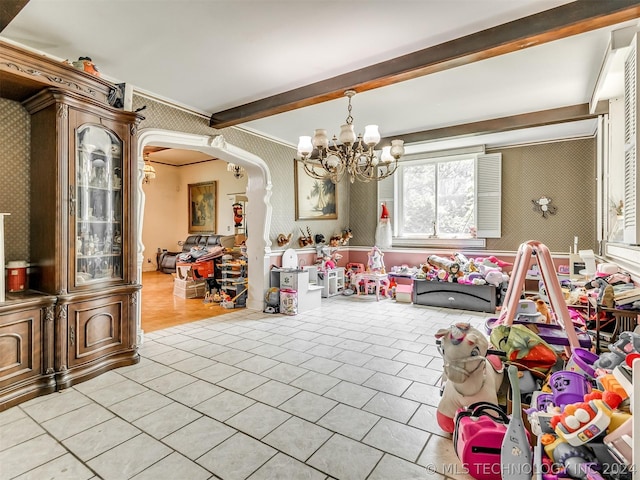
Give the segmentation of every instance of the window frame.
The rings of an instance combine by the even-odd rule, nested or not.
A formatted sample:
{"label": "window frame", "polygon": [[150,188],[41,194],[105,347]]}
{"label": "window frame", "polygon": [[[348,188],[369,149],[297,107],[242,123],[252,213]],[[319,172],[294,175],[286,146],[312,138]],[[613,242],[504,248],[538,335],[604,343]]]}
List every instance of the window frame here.
{"label": "window frame", "polygon": [[[468,150],[449,152],[418,152],[405,156],[399,164],[397,173],[389,179],[379,182],[378,191],[378,200],[385,203],[398,221],[393,223],[393,247],[434,247],[465,248],[486,248],[486,238],[501,238],[501,169],[502,153],[496,153],[486,154],[483,148],[474,147]],[[434,237],[427,235],[399,235],[402,215],[400,208],[403,193],[401,177],[403,166],[418,163],[434,163],[460,160],[473,158],[475,167],[474,186],[475,219],[477,231],[476,237],[447,238],[438,236]]]}
{"label": "window frame", "polygon": [[447,236],[442,234],[436,230],[435,235],[431,234],[420,234],[404,233],[404,213],[402,200],[404,195],[405,190],[403,182],[405,169],[418,166],[427,165],[433,165],[435,169],[435,186],[434,191],[436,199],[435,212],[437,221],[439,209],[437,201],[440,187],[439,183],[438,170],[440,164],[470,160],[474,161],[472,166],[474,178],[473,185],[474,218],[477,207],[477,196],[476,192],[477,186],[476,178],[477,162],[477,154],[465,154],[452,156],[429,158],[415,158],[401,163],[396,174],[394,189],[395,193],[394,197],[397,207],[395,234],[399,239],[418,240],[432,239],[453,240],[466,240],[474,238],[470,234],[466,235]]}

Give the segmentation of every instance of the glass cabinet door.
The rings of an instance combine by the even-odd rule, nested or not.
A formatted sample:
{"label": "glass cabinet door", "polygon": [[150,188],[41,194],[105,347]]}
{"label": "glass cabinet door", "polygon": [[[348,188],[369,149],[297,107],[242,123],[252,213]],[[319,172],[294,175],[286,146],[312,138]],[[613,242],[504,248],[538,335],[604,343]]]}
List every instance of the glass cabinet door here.
{"label": "glass cabinet door", "polygon": [[123,279],[123,248],[122,243],[123,195],[122,182],[123,160],[123,142],[110,130],[96,124],[86,124],[76,129],[75,190],[71,192],[75,197],[75,229],[76,246],[70,250],[75,253],[75,283],[77,287],[105,282],[114,282]]}

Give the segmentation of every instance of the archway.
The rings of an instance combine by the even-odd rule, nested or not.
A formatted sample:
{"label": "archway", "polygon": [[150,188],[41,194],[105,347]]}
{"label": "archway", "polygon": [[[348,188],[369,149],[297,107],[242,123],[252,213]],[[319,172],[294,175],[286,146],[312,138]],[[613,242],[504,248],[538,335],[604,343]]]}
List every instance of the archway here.
{"label": "archway", "polygon": [[[137,156],[138,178],[135,199],[135,215],[137,250],[137,281],[141,284],[144,246],[142,242],[142,233],[145,197],[142,187],[144,161],[143,150],[146,145],[195,150],[244,167],[248,177],[246,194],[249,199],[245,213],[247,224],[251,226],[251,234],[247,239],[247,254],[250,272],[248,286],[247,309],[261,310],[263,306],[263,295],[269,283],[269,275],[271,244],[269,237],[272,208],[270,202],[272,185],[269,168],[260,157],[227,143],[222,135],[212,136],[196,135],[168,130],[154,129],[149,128],[140,131],[138,137]],[[137,344],[142,342],[141,320],[141,302],[138,298],[137,307]]]}

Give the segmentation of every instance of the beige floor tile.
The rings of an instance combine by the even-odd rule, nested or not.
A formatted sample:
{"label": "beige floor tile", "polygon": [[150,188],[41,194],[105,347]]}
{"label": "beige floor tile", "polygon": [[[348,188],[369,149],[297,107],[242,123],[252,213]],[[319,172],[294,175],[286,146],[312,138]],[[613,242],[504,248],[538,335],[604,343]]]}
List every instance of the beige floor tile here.
{"label": "beige floor tile", "polygon": [[348,438],[336,434],[324,444],[306,463],[319,470],[327,473],[337,479],[364,480],[374,468],[382,456],[383,452]]}
{"label": "beige floor tile", "polygon": [[139,473],[173,452],[170,448],[144,433],[143,433],[119,445],[112,449],[107,451],[87,462],[88,465],[101,477],[105,480],[120,480],[129,478]]}
{"label": "beige floor tile", "polygon": [[192,460],[196,459],[222,442],[236,433],[236,430],[216,420],[206,417],[202,417],[163,438],[163,442]]}
{"label": "beige floor tile", "polygon": [[238,433],[233,436],[198,459],[197,462],[202,466],[213,473],[217,476],[226,480],[243,480],[261,467],[278,451],[242,433]]}
{"label": "beige floor tile", "polygon": [[29,471],[13,479],[14,480],[29,480],[52,479],[87,480],[93,478],[94,474],[80,461],[68,453],[59,457]]}
{"label": "beige floor tile", "polygon": [[57,458],[66,454],[66,450],[51,437],[49,435],[43,434],[11,447],[0,452],[0,462],[2,477],[9,479],[51,462]]}
{"label": "beige floor tile", "polygon": [[119,418],[114,418],[103,423],[68,438],[62,442],[64,446],[79,458],[85,462],[124,442],[141,433],[139,429]]}
{"label": "beige floor tile", "polygon": [[309,457],[334,434],[331,431],[296,417],[292,417],[265,437],[263,439],[264,442],[281,451],[301,461],[305,461]]}

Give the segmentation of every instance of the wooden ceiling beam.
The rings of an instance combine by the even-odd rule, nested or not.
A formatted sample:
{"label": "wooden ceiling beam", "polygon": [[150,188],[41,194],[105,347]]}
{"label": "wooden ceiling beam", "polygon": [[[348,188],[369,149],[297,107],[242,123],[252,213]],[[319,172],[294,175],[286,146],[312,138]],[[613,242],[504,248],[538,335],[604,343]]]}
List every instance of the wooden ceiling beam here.
{"label": "wooden ceiling beam", "polygon": [[392,139],[401,137],[406,144],[434,141],[445,138],[449,139],[465,137],[476,135],[498,133],[520,129],[537,127],[555,124],[595,118],[601,114],[608,113],[608,102],[600,101],[594,113],[590,113],[588,104],[581,104],[499,118],[492,119],[422,131],[382,138],[376,149],[391,144]]}
{"label": "wooden ceiling beam", "polygon": [[610,0],[606,1],[578,0],[567,4],[408,54],[354,71],[212,114],[209,126],[216,128],[223,128],[343,97],[346,90],[351,89],[361,92],[386,86],[444,70],[468,64],[627,21],[640,17],[640,0]]}
{"label": "wooden ceiling beam", "polygon": [[17,15],[28,2],[30,0],[2,0],[0,3],[0,32],[2,32],[6,27]]}

